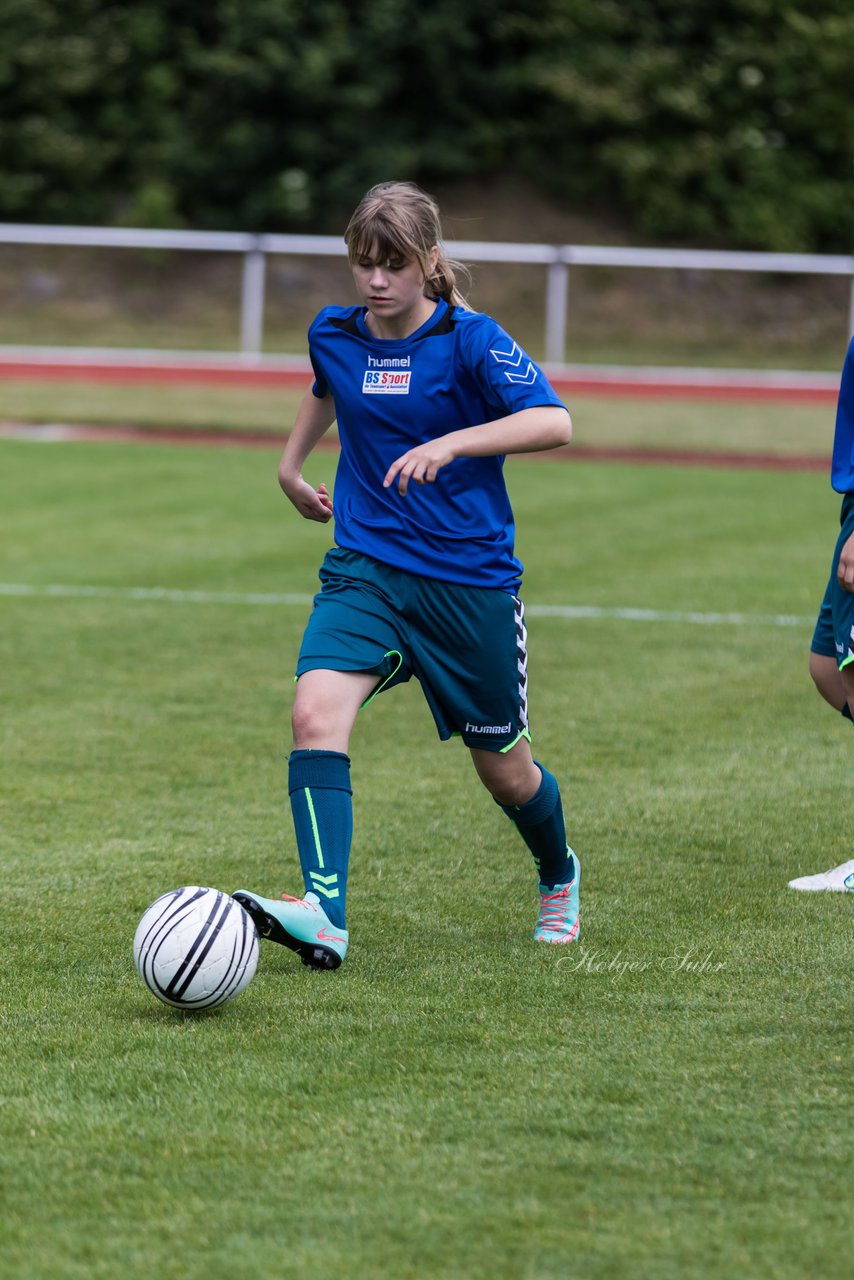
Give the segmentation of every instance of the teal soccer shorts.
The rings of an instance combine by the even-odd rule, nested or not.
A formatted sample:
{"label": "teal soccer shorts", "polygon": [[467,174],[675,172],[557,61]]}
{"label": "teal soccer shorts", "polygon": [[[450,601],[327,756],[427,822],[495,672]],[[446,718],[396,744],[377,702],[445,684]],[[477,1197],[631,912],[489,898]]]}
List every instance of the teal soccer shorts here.
{"label": "teal soccer shorts", "polygon": [[854,595],[841,587],[836,576],[841,551],[844,544],[854,531],[854,493],[847,493],[843,500],[841,514],[841,528],[834,552],[829,579],[818,617],[811,645],[812,652],[835,658],[840,669],[854,661]]}
{"label": "teal soccer shorts", "polygon": [[380,682],[374,694],[414,678],[419,680],[442,740],[459,734],[467,746],[505,753],[522,737],[529,738],[527,708],[527,657],[523,607],[519,599],[499,589],[471,587],[418,577],[348,549],[332,548],[320,568],[321,591],[317,594],[299,653],[296,677],[315,669],[376,673]]}

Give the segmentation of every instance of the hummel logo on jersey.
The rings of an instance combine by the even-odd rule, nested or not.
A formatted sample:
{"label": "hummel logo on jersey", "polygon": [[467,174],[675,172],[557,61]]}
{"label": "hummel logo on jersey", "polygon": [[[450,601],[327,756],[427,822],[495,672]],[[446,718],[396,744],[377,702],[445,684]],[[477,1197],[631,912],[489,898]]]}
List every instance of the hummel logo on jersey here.
{"label": "hummel logo on jersey", "polygon": [[490,353],[496,360],[500,364],[511,366],[517,372],[511,372],[509,368],[503,371],[509,382],[530,385],[536,381],[538,374],[532,362],[528,360],[527,366],[524,371],[520,371],[524,353],[514,341],[512,348],[509,352],[504,352],[494,349],[490,349]]}

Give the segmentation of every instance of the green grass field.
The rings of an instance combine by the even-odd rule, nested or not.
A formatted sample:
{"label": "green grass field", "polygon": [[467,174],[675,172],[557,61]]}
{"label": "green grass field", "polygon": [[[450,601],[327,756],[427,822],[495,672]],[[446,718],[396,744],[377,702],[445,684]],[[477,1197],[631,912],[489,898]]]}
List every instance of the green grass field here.
{"label": "green grass field", "polygon": [[[617,399],[608,397],[567,395],[577,444],[652,449],[680,448],[697,450],[829,457],[832,441],[834,412],[827,404],[756,402],[713,403],[688,399]],[[274,388],[186,385],[127,385],[78,381],[42,381],[27,379],[0,379],[0,422],[119,424],[157,428],[266,432],[282,441],[292,422],[302,392]]]}
{"label": "green grass field", "polygon": [[[848,1277],[851,1253],[849,1148],[851,903],[841,895],[793,895],[786,879],[848,858],[851,733],[809,688],[805,655],[832,545],[838,506],[824,475],[515,460],[507,465],[527,570],[534,748],[561,780],[572,840],[584,863],[581,940],[571,949],[533,946],[534,880],[526,850],[478,785],[460,744],[440,744],[415,686],[379,698],[359,720],[352,745],[357,822],[349,899],[350,954],[339,973],[316,974],[268,943],[248,991],[209,1016],[182,1015],[155,1002],[134,973],[130,945],[139,915],[160,892],[186,882],[297,891],[285,769],[293,660],[329,530],[300,521],[275,488],[276,450],[0,441],[3,933],[0,1272],[5,1280],[303,1280],[344,1274],[357,1280],[777,1280]],[[310,479],[332,479],[330,455],[309,462]]]}

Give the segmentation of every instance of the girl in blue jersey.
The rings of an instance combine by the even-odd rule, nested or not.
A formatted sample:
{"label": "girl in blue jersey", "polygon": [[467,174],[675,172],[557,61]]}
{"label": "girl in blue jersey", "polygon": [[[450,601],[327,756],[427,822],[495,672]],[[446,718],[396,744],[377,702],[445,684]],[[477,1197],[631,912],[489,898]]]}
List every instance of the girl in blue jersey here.
{"label": "girl in blue jersey", "polygon": [[572,437],[569,415],[541,371],[494,320],[469,308],[457,290],[454,266],[443,251],[438,210],[431,198],[411,183],[387,183],[373,188],[360,203],[345,234],[359,306],[324,308],[308,330],[314,381],[302,402],[279,466],[279,485],[303,517],[323,523],[333,518],[333,497],[322,483],[316,489],[302,478],[301,466],[336,419],[341,449],[334,490],[335,543],[320,571],[321,584],[298,657],[289,788],[305,896],[270,899],[242,889],[233,895],[248,909],[263,936],[294,949],[312,968],[337,968],[346,953],[345,896],[352,830],[349,739],[359,709],[380,692],[415,676],[420,683],[442,739],[460,735],[486,788],[515,824],[534,858],[539,880],[539,912],[534,938],[549,943],[570,943],[578,936],[579,860],[567,843],[559,786],[552,774],[532,758],[528,726],[526,633],[519,591],[522,566],[514,554],[514,523],[503,476],[504,455],[561,447]]}
{"label": "girl in blue jersey", "polygon": [[[832,560],[830,575],[811,644],[810,673],[819,692],[828,703],[850,721],[854,720],[854,338],[851,338],[843,369],[838,402],[831,468],[831,483],[834,490],[843,495],[839,531]],[[833,891],[854,892],[854,858],[825,872],[801,877],[789,882],[789,888],[805,891]]]}

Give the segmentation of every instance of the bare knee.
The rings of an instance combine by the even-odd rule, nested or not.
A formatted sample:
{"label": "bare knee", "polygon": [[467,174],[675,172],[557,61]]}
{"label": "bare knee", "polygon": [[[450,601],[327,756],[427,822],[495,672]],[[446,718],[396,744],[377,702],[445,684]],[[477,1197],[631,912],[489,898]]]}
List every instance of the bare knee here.
{"label": "bare knee", "polygon": [[471,751],[473,762],[482,783],[498,803],[507,807],[517,806],[527,803],[538,791],[542,778],[541,770],[532,759],[528,743],[524,740],[506,754],[496,753],[475,749]]}
{"label": "bare knee", "polygon": [[293,741],[295,749],[305,749],[325,744],[326,740],[331,738],[335,730],[334,717],[320,704],[309,698],[304,698],[295,702],[292,710],[291,723]]}
{"label": "bare knee", "polygon": [[499,804],[505,807],[517,807],[527,803],[535,795],[539,785],[539,781],[533,788],[524,785],[514,780],[502,780],[493,784],[484,783],[492,796]]}
{"label": "bare knee", "polygon": [[299,679],[291,717],[294,749],[324,749],[347,753],[351,733],[360,705],[369,696],[377,677],[356,673],[309,671]]}

